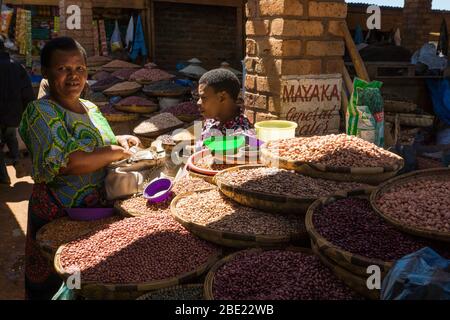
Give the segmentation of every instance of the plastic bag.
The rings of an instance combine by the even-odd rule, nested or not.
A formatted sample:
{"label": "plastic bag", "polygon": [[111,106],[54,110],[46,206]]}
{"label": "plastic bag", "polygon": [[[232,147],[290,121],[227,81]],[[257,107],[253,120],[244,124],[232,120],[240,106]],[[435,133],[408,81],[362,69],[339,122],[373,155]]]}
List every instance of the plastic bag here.
{"label": "plastic bag", "polygon": [[56,294],[53,296],[51,300],[76,300],[77,298],[75,291],[68,288],[64,282]]}
{"label": "plastic bag", "polygon": [[381,291],[381,300],[450,300],[450,260],[445,259],[431,249],[427,247],[404,257],[398,260],[390,270],[383,280]]}
{"label": "plastic bag", "polygon": [[127,48],[131,48],[133,40],[134,40],[134,23],[133,16],[131,16],[127,29],[126,33],[125,46]]}
{"label": "plastic bag", "polygon": [[116,19],[115,24],[115,28],[111,37],[111,50],[112,52],[119,51],[123,48],[122,43],[121,36],[118,24],[118,22]]}
{"label": "plastic bag", "polygon": [[353,84],[353,89],[354,89],[349,102],[346,114],[346,130],[348,135],[354,135],[382,147],[384,146],[384,116],[383,101],[380,90],[382,83],[378,81],[374,81],[369,83],[356,77]]}
{"label": "plastic bag", "polygon": [[446,124],[450,126],[450,81],[447,79],[440,80],[430,79],[426,79],[427,86],[429,90],[433,105],[434,112],[439,119]]}
{"label": "plastic bag", "polygon": [[0,34],[6,38],[8,38],[8,35],[11,22],[13,16],[14,10],[10,8],[5,5],[2,5],[1,10],[1,17],[0,24],[1,22],[0,29]]}

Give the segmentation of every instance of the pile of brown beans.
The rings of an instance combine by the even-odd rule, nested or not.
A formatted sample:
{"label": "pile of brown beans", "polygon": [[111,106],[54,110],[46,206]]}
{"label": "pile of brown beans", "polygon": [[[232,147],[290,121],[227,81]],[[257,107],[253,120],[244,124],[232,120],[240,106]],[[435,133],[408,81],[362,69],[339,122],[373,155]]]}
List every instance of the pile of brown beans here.
{"label": "pile of brown beans", "polygon": [[182,275],[195,270],[207,262],[210,257],[219,253],[217,247],[199,239],[191,234],[179,224],[166,212],[166,214],[148,215],[132,218],[127,218],[112,224],[108,228],[85,238],[71,242],[61,251],[60,262],[64,270],[80,270],[82,281],[113,284],[142,283],[165,279]]}
{"label": "pile of brown beans", "polygon": [[114,76],[118,78],[123,80],[128,81],[131,75],[136,72],[136,69],[130,68],[126,69],[124,69],[118,70],[112,73],[112,76]]}
{"label": "pile of brown beans", "polygon": [[188,192],[214,187],[214,185],[205,181],[204,179],[197,178],[187,175],[182,178],[174,183],[172,190],[175,195],[179,195]]}
{"label": "pile of brown beans", "polygon": [[263,252],[247,251],[241,252],[230,261],[219,268],[215,274],[213,286],[213,295],[215,299],[222,300],[344,300],[361,299],[358,295],[353,292],[329,270],[326,266],[322,265],[317,257],[300,252],[272,250]]}
{"label": "pile of brown beans", "polygon": [[319,234],[333,244],[342,249],[365,257],[379,259],[383,261],[393,261],[427,246],[431,247],[445,257],[450,257],[450,248],[446,248],[443,244],[436,242],[420,239],[401,232],[388,223],[373,210],[369,201],[365,199],[353,198],[347,198],[330,203],[322,208],[316,210],[313,216],[313,225]]}
{"label": "pile of brown beans", "polygon": [[117,104],[119,106],[155,106],[157,105],[153,102],[147,99],[141,97],[135,96],[130,96],[120,100]]}
{"label": "pile of brown beans", "polygon": [[393,167],[402,164],[402,158],[373,144],[355,136],[351,136],[344,134],[333,134],[324,136],[302,137],[288,139],[284,139],[268,143],[267,147],[270,152],[280,157],[288,160],[325,165],[331,167]]}
{"label": "pile of brown beans", "polygon": [[318,198],[324,196],[335,194],[337,192],[347,191],[367,188],[370,186],[359,183],[330,181],[332,180],[317,179],[301,175],[291,171],[275,168],[261,167],[259,168],[243,169],[236,171],[222,173],[215,178],[222,182],[246,190],[284,196],[307,198]]}
{"label": "pile of brown beans", "polygon": [[184,193],[202,189],[210,188],[215,186],[207,182],[202,179],[196,178],[191,177],[187,175],[174,183],[172,189],[172,196],[164,202],[158,203],[149,203],[148,200],[141,196],[132,197],[128,199],[119,201],[117,204],[119,207],[128,212],[132,211],[139,213],[143,215],[148,214],[156,215],[161,214],[170,214],[166,211],[170,206],[171,200],[176,196]]}
{"label": "pile of brown beans", "polygon": [[[144,86],[143,91],[144,92],[150,95],[169,94],[177,95],[181,95],[187,92],[188,90],[187,88],[180,85],[179,85],[173,81],[169,80],[161,80],[163,81],[152,82],[151,84]],[[156,70],[158,69],[153,69]]]}
{"label": "pile of brown beans", "polygon": [[166,109],[166,112],[169,112],[176,116],[184,115],[195,116],[201,116],[198,105],[195,103],[191,102],[187,101],[189,102],[184,102],[173,106]]}
{"label": "pile of brown beans", "polygon": [[98,81],[90,87],[94,91],[101,91],[105,90],[122,81],[118,78],[113,76],[110,76],[108,77]]}
{"label": "pile of brown beans", "polygon": [[129,62],[117,59],[110,62],[105,65],[103,65],[103,68],[107,70],[110,69],[121,69],[134,68],[136,69],[140,67],[140,66]]}
{"label": "pile of brown beans", "polygon": [[43,229],[39,234],[39,241],[56,248],[64,244],[77,239],[82,236],[107,228],[110,224],[123,219],[118,216],[113,216],[108,218],[90,221],[82,221],[72,220],[67,217],[64,217],[53,221],[48,225],[46,225],[45,232]]}
{"label": "pile of brown beans", "polygon": [[255,235],[288,236],[299,233],[305,230],[304,220],[301,216],[273,214],[240,205],[227,198],[216,189],[207,191],[194,193],[179,200],[176,207],[178,214],[185,219],[199,225],[203,225],[213,229],[221,231]]}
{"label": "pile of brown beans", "polygon": [[112,92],[119,91],[124,90],[122,91],[131,90],[137,90],[141,88],[142,86],[139,84],[135,82],[131,81],[124,81],[126,82],[121,82],[114,85],[103,91],[106,92]]}
{"label": "pile of brown beans", "polygon": [[433,231],[450,232],[450,179],[444,180],[438,177],[431,177],[416,180],[399,185],[383,193],[377,200],[377,204],[383,213],[399,221],[408,226],[416,227]]}
{"label": "pile of brown beans", "polygon": [[92,76],[93,81],[94,80],[99,81],[109,78],[113,75],[114,77],[114,74],[110,74],[109,72],[104,71],[100,71],[96,73]]}
{"label": "pile of brown beans", "polygon": [[134,129],[134,133],[143,135],[153,133],[170,128],[181,125],[184,123],[170,113],[165,112],[154,116],[142,122]]}
{"label": "pile of brown beans", "polygon": [[112,106],[113,105],[109,103],[103,106],[99,107],[99,110],[104,114],[127,114],[123,112],[116,109]]}
{"label": "pile of brown beans", "polygon": [[131,75],[129,79],[135,81],[140,81],[153,82],[165,80],[169,80],[174,78],[174,75],[172,75],[163,70],[154,68],[152,69],[146,68],[142,68]]}

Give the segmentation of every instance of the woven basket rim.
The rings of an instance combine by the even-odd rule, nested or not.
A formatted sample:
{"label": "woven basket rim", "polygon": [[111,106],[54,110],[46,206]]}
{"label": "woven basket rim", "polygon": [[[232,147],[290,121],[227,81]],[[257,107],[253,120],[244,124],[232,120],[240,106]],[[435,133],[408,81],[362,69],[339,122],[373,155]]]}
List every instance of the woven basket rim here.
{"label": "woven basket rim", "polygon": [[[101,287],[102,288],[111,291],[146,291],[154,289],[161,289],[163,288],[181,284],[180,280],[194,275],[198,276],[206,272],[215,262],[219,260],[222,254],[222,249],[217,248],[216,252],[208,257],[207,261],[191,271],[178,276],[146,282],[140,283],[113,284],[90,281],[81,282],[81,291],[85,290],[89,290],[89,286]],[[70,274],[64,272],[60,262],[60,256],[66,245],[61,245],[58,249],[55,255],[53,264],[57,274],[66,281]]]}
{"label": "woven basket rim", "polygon": [[344,268],[328,257],[322,252],[320,250],[314,242],[311,243],[312,250],[314,254],[320,261],[324,265],[341,281],[349,288],[354,292],[355,292],[363,297],[373,300],[378,300],[368,294],[372,290],[368,290],[363,293],[358,289],[356,289],[351,285],[349,285],[349,282],[358,284],[363,288],[367,288],[366,279],[360,277],[356,274],[352,273],[351,271]]}
{"label": "woven basket rim", "polygon": [[158,110],[158,106],[157,105],[149,106],[126,105],[127,106],[121,105],[114,105],[114,109],[115,108],[118,110],[126,112],[139,113],[152,113],[157,111]]}
{"label": "woven basket rim", "polygon": [[252,237],[256,239],[251,242],[261,243],[264,242],[265,244],[285,242],[287,243],[291,241],[292,237],[295,235],[300,235],[300,233],[291,234],[283,236],[267,235],[263,235],[247,234],[235,232],[227,231],[222,231],[215,229],[187,220],[177,213],[177,205],[180,200],[192,194],[197,193],[205,192],[213,190],[219,190],[219,187],[211,187],[207,188],[204,188],[193,191],[187,192],[176,196],[172,201],[170,205],[171,213],[175,220],[177,221],[189,230],[193,228],[214,236],[221,238],[225,235],[228,240],[246,241],[248,240],[242,240],[242,237]]}
{"label": "woven basket rim", "polygon": [[213,289],[214,279],[219,268],[231,261],[238,255],[243,253],[252,252],[260,252],[276,250],[300,252],[310,255],[314,255],[311,249],[301,247],[289,246],[288,247],[276,248],[278,247],[270,248],[251,248],[237,251],[226,256],[217,261],[210,269],[207,274],[205,279],[204,286],[204,296],[206,300],[214,300]]}
{"label": "woven basket rim", "polygon": [[[222,175],[230,172],[242,170],[246,170],[258,168],[264,168],[268,166],[261,164],[241,165],[223,170],[214,176],[214,179],[219,189],[226,188],[235,193],[241,194],[243,195],[247,194],[253,197],[257,197],[262,196],[266,197],[266,199],[271,198],[275,201],[312,201],[316,201],[319,197],[286,196],[282,196],[275,193],[265,192],[259,191],[247,190],[238,186],[238,187],[233,186],[223,181],[220,181]],[[345,195],[351,191],[368,190],[372,190],[373,188],[369,187],[367,188],[359,189],[343,191],[339,191],[331,195]]]}
{"label": "woven basket rim", "polygon": [[113,90],[107,91],[111,88],[109,88],[103,91],[103,95],[104,94],[108,96],[125,96],[133,94],[139,91],[141,89],[138,87],[134,88],[131,88],[127,90]]}
{"label": "woven basket rim", "polygon": [[175,126],[170,127],[153,132],[149,133],[136,133],[134,128],[132,132],[136,135],[143,136],[149,138],[153,138],[158,137],[158,136],[184,126],[184,123],[182,123]]}
{"label": "woven basket rim", "polygon": [[182,284],[180,285],[176,285],[169,287],[155,290],[142,295],[137,298],[136,300],[148,300],[144,298],[157,294],[162,293],[173,290],[182,289],[195,288],[202,289],[203,292],[204,284]]}
{"label": "woven basket rim", "polygon": [[398,171],[402,169],[404,165],[404,159],[401,157],[391,152],[390,153],[396,156],[401,163],[393,167],[385,166],[387,167],[336,167],[326,166],[321,164],[317,164],[306,162],[290,160],[285,158],[276,156],[268,150],[266,144],[261,147],[261,158],[265,163],[269,162],[276,161],[280,164],[280,168],[290,166],[295,167],[308,166],[312,168],[323,172],[346,173],[350,174],[354,171],[361,175],[367,174],[368,175],[375,175],[380,173],[389,172],[393,172]]}
{"label": "woven basket rim", "polygon": [[105,118],[110,122],[126,122],[136,120],[140,117],[138,116],[140,115],[132,113],[124,114],[106,114],[102,113]]}
{"label": "woven basket rim", "polygon": [[[339,195],[328,197],[323,197],[315,201],[308,209],[305,219],[305,223],[307,231],[311,239],[317,246],[319,250],[322,250],[322,247],[330,248],[332,250],[347,258],[348,261],[358,261],[362,265],[367,265],[365,266],[374,265],[383,266],[383,268],[387,270],[391,268],[394,262],[395,261],[384,261],[379,259],[366,257],[359,254],[356,254],[346,250],[334,244],[320,234],[316,229],[313,222],[313,217],[315,213],[315,210],[325,204],[331,203],[340,200],[348,198],[348,197],[357,196],[358,194],[347,193],[349,194],[347,196]],[[368,189],[365,193],[359,194],[361,195],[369,196]],[[319,244],[317,240],[321,240],[319,241],[323,244]]]}
{"label": "woven basket rim", "polygon": [[399,220],[392,217],[379,208],[377,201],[380,196],[392,188],[403,184],[409,181],[429,177],[437,176],[441,177],[443,173],[450,177],[450,168],[443,168],[436,168],[414,171],[391,179],[379,185],[370,196],[370,202],[372,207],[381,217],[392,225],[401,230],[410,234],[430,239],[450,242],[450,232],[439,231],[407,225]]}

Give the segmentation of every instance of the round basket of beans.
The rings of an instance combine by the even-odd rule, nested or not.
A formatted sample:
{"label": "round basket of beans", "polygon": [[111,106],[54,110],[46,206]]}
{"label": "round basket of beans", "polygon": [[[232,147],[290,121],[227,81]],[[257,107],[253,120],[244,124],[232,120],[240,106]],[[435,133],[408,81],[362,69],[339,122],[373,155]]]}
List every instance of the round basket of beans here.
{"label": "round basket of beans", "polygon": [[160,203],[151,203],[141,195],[128,198],[128,199],[117,201],[115,203],[115,209],[125,217],[142,216],[140,215],[153,214],[161,210],[169,209],[172,199],[178,195],[197,190],[214,187],[215,186],[199,178],[194,178],[188,175],[186,175],[173,183],[172,194],[167,201]]}
{"label": "round basket of beans", "polygon": [[301,137],[268,142],[262,146],[261,153],[263,162],[268,165],[296,171],[309,176],[340,181],[352,181],[373,184],[378,184],[396,175],[404,164],[404,159],[395,154],[357,137],[344,134],[332,134],[323,136]]}
{"label": "round basket of beans", "polygon": [[222,194],[217,187],[184,193],[178,196],[171,202],[171,210],[173,217],[190,231],[203,239],[225,246],[234,247],[274,247],[300,243],[307,238],[303,217],[295,214],[279,215],[240,205]]}
{"label": "round basket of beans", "polygon": [[322,264],[318,258],[307,251],[299,249],[279,250],[272,250],[252,249],[235,253],[217,262],[210,270],[205,281],[205,298],[217,300],[350,300],[363,299],[349,288],[330,271],[327,267]]}
{"label": "round basket of beans", "polygon": [[264,165],[244,165],[223,170],[214,177],[216,184],[225,195],[243,205],[248,206],[270,212],[279,213],[295,213],[304,215],[311,204],[318,198],[355,190],[373,189],[373,187],[365,184],[354,182],[341,182],[310,177],[296,173],[295,171],[263,166]]}
{"label": "round basket of beans", "polygon": [[94,299],[135,299],[145,292],[169,287],[182,284],[187,279],[197,279],[210,268],[217,260],[221,253],[219,248],[194,236],[173,219],[167,210],[155,210],[152,214],[124,219],[111,224],[107,228],[81,239],[73,241],[60,247],[55,256],[54,266],[58,274],[65,280],[78,271],[81,281],[81,287],[78,291],[84,297]]}
{"label": "round basket of beans", "polygon": [[426,247],[430,247],[444,257],[450,258],[450,249],[446,243],[420,238],[403,232],[384,220],[372,207],[369,200],[369,193],[364,195],[336,196],[320,199],[313,203],[306,214],[306,227],[312,243],[327,259],[356,275],[367,279],[367,267],[375,265],[379,267],[383,277],[392,267],[396,260]]}
{"label": "round basket of beans", "polygon": [[394,178],[379,186],[376,191],[372,194],[371,199],[372,206],[378,214],[388,222],[400,230],[418,236],[437,240],[441,241],[450,242],[450,168],[440,168],[417,171]]}

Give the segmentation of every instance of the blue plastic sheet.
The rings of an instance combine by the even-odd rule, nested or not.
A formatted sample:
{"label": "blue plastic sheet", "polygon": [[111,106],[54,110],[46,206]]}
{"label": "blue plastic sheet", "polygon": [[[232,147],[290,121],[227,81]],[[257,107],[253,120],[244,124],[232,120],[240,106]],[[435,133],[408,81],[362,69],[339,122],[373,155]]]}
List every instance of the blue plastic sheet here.
{"label": "blue plastic sheet", "polygon": [[383,280],[381,291],[381,300],[450,300],[450,260],[445,259],[430,248],[426,247],[418,251],[399,259],[394,265]]}
{"label": "blue plastic sheet", "polygon": [[442,121],[448,125],[450,125],[450,81],[447,79],[440,80],[432,79],[427,79],[426,82],[432,99],[435,115]]}

